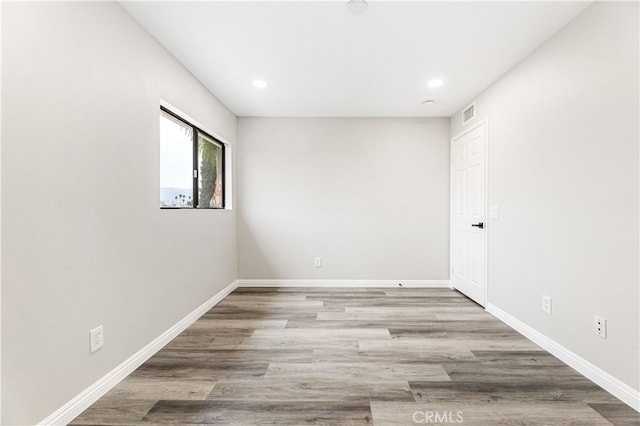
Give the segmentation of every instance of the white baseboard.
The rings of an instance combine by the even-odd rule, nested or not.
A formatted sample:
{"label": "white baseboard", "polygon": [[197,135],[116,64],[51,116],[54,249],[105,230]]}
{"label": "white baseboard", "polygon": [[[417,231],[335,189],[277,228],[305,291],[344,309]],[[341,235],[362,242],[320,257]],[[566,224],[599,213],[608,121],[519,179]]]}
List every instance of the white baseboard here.
{"label": "white baseboard", "polygon": [[219,302],[237,287],[236,282],[233,282],[188,315],[118,366],[38,424],[43,425],[66,425],[104,395],[177,336],[205,313]]}
{"label": "white baseboard", "polygon": [[364,287],[387,288],[397,288],[401,287],[410,288],[451,288],[449,280],[327,280],[321,279],[317,280],[309,279],[240,279],[236,281],[238,287],[341,287],[345,287],[360,288]]}
{"label": "white baseboard", "polygon": [[552,354],[565,363],[634,409],[640,412],[640,392],[631,387],[553,340],[494,305],[489,303],[486,308],[488,312]]}

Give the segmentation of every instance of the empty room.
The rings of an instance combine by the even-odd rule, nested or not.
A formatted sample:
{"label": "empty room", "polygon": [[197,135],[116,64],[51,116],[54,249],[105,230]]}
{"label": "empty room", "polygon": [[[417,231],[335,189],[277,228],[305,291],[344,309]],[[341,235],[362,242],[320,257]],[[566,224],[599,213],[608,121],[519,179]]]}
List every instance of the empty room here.
{"label": "empty room", "polygon": [[637,1],[469,2],[343,0],[339,1],[148,1],[1,2],[0,315],[0,425],[288,424],[365,425],[469,424],[474,425],[640,425],[640,5]]}

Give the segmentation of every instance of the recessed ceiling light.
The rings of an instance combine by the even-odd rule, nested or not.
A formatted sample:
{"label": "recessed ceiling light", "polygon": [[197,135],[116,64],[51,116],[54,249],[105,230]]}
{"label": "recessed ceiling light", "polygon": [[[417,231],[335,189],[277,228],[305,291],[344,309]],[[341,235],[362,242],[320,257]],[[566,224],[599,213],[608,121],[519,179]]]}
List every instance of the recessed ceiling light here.
{"label": "recessed ceiling light", "polygon": [[346,5],[345,7],[349,13],[356,16],[364,14],[367,11],[368,5],[367,1],[363,0],[349,0]]}
{"label": "recessed ceiling light", "polygon": [[424,105],[430,105],[435,104],[435,101],[433,100],[426,100],[421,103]]}
{"label": "recessed ceiling light", "polygon": [[254,79],[253,84],[254,87],[262,89],[267,87],[268,86],[267,82],[266,82],[262,80],[255,80]]}
{"label": "recessed ceiling light", "polygon": [[433,79],[428,82],[427,85],[429,88],[433,88],[440,87],[443,83],[444,82],[440,79]]}

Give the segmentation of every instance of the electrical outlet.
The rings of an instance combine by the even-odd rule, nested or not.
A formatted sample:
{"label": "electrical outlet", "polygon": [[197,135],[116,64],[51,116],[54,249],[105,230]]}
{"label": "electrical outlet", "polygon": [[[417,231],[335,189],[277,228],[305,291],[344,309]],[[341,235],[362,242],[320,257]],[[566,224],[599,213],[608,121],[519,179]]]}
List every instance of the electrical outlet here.
{"label": "electrical outlet", "polygon": [[322,266],[322,258],[320,257],[315,257],[314,262],[314,266],[317,268],[321,268]]}
{"label": "electrical outlet", "polygon": [[552,300],[550,296],[546,295],[542,295],[542,305],[541,307],[543,312],[548,313],[546,314],[551,315]]}
{"label": "electrical outlet", "polygon": [[104,340],[103,325],[97,327],[90,331],[90,349],[91,353],[95,352],[104,346]]}
{"label": "electrical outlet", "polygon": [[598,336],[606,339],[607,331],[606,323],[606,319],[601,317],[597,315],[594,315],[594,333]]}

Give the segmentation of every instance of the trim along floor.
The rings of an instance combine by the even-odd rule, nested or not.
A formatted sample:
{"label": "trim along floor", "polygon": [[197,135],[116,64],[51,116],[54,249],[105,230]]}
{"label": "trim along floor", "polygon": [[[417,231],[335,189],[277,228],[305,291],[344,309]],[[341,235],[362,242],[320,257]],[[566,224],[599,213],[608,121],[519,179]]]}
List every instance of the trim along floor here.
{"label": "trim along floor", "polygon": [[640,425],[640,414],[492,316],[460,293],[447,289],[321,288],[273,288],[238,288],[73,421],[72,425],[217,424],[251,425],[256,424],[409,425],[413,424],[522,425]]}

